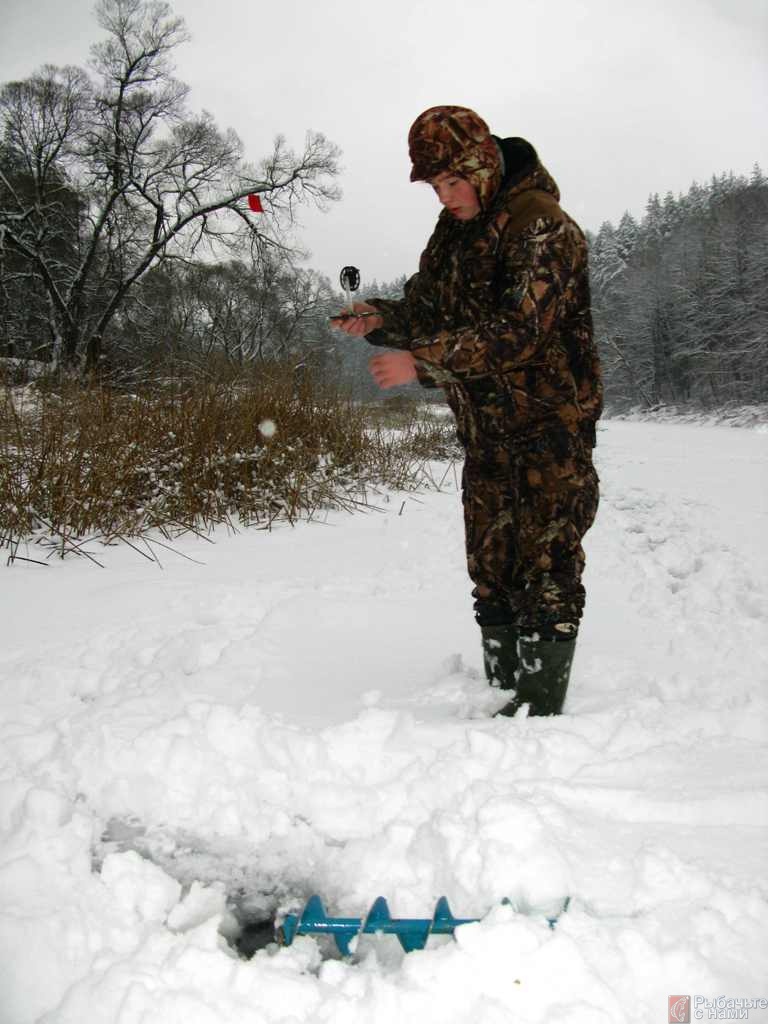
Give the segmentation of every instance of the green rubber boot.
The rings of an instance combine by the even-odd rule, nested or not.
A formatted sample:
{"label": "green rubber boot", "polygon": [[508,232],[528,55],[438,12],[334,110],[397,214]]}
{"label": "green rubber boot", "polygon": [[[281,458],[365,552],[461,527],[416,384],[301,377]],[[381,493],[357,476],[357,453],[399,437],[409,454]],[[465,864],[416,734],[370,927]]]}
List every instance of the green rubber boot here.
{"label": "green rubber boot", "polygon": [[518,629],[511,625],[481,626],[483,655],[486,677],[490,685],[505,690],[515,690],[517,685],[517,673],[519,666],[518,647]]}
{"label": "green rubber boot", "polygon": [[482,627],[484,662],[489,683],[502,689],[515,691],[514,696],[497,714],[511,717],[525,704],[529,705],[529,716],[545,716],[561,714],[568,686],[575,647],[575,638],[541,640],[522,635],[515,626]]}

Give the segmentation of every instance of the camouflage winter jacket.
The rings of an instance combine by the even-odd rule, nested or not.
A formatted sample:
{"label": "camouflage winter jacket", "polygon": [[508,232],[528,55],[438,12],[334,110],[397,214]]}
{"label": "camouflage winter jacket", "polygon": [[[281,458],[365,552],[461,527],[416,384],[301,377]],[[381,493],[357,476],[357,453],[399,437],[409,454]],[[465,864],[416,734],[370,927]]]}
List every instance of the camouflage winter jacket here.
{"label": "camouflage winter jacket", "polygon": [[417,374],[422,385],[443,387],[456,418],[459,436],[466,449],[481,453],[527,441],[535,436],[565,429],[594,443],[594,426],[602,408],[602,381],[592,330],[586,244],[582,231],[560,207],[558,187],[539,161],[534,149],[522,139],[499,141],[507,162],[507,174],[489,207],[470,221],[459,221],[444,209],[421,257],[419,271],[407,282],[402,300],[369,299],[384,315],[384,327],[366,335],[371,344],[410,350],[416,358]]}

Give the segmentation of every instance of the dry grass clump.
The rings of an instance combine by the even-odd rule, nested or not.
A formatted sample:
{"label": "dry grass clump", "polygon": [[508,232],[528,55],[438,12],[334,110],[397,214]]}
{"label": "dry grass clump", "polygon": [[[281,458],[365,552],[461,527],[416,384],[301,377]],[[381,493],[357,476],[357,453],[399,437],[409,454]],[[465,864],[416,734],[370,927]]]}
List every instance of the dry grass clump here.
{"label": "dry grass clump", "polygon": [[19,543],[37,539],[64,554],[81,550],[84,540],[97,538],[106,543],[141,537],[158,530],[170,537],[184,530],[207,531],[220,524],[269,527],[277,518],[291,522],[315,516],[321,508],[352,508],[368,502],[370,487],[381,484],[403,490],[431,484],[426,461],[456,453],[450,426],[415,416],[397,431],[369,425],[368,412],[331,389],[317,386],[308,373],[299,377],[288,367],[273,365],[251,374],[169,381],[134,395],[97,385],[0,391],[0,544],[17,556]]}
{"label": "dry grass clump", "polygon": [[403,490],[412,489],[421,485],[439,487],[441,483],[433,478],[430,463],[435,460],[452,462],[462,456],[457,438],[453,420],[432,412],[429,407],[416,406],[396,415],[375,411],[373,417],[375,424],[369,431],[370,458],[381,480]]}

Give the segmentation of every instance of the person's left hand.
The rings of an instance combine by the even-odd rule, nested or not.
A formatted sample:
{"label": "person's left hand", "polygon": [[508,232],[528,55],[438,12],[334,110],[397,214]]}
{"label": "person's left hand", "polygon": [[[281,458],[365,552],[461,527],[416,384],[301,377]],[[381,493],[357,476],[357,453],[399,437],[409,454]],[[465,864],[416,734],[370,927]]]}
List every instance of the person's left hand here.
{"label": "person's left hand", "polygon": [[369,363],[369,371],[380,388],[386,389],[413,382],[417,379],[416,367],[413,355],[407,351],[391,351],[374,356]]}
{"label": "person's left hand", "polygon": [[370,314],[364,317],[350,316],[344,319],[337,317],[330,320],[331,326],[349,335],[361,337],[383,326],[383,317],[379,315],[369,315],[379,313],[376,307],[368,303],[362,302],[354,302],[350,309],[344,309],[341,314]]}

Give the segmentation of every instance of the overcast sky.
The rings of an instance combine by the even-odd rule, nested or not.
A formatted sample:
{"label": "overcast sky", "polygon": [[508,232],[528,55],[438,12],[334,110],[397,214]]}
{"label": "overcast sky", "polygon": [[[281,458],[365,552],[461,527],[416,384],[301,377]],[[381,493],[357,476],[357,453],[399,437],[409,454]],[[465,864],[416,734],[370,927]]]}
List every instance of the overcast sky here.
{"label": "overcast sky", "polygon": [[[368,279],[389,280],[414,270],[438,209],[429,187],[408,182],[407,130],[416,116],[427,107],[448,102],[476,108],[496,134],[527,137],[560,185],[563,205],[585,228],[596,231],[604,220],[618,221],[625,209],[641,218],[649,192],[679,192],[722,171],[748,174],[756,160],[768,171],[768,0],[474,0],[393,0],[379,4],[339,0],[177,0],[171,6],[186,22],[193,40],[178,50],[177,75],[191,86],[190,107],[210,110],[222,127],[233,127],[243,139],[249,159],[268,155],[274,135],[281,132],[298,149],[308,128],[323,132],[343,150],[342,199],[325,214],[304,212],[302,238],[312,254],[308,264],[336,279],[340,266],[354,262]],[[84,64],[91,44],[101,37],[88,0],[1,0],[0,82],[25,77],[44,62]]]}

